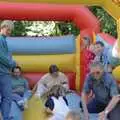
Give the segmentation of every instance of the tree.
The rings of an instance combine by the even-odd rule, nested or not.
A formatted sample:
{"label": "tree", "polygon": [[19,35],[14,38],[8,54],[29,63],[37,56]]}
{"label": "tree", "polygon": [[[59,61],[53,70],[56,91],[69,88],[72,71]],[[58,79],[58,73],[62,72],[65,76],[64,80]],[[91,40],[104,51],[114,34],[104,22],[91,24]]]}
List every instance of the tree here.
{"label": "tree", "polygon": [[27,35],[27,31],[30,31],[25,28],[32,25],[32,22],[24,21],[15,21],[14,24],[15,25],[15,29],[13,31],[12,36],[26,36]]}
{"label": "tree", "polygon": [[[71,22],[71,21],[60,22],[56,21],[55,22],[51,21],[15,21],[15,30],[13,32],[13,36],[28,36],[26,35],[35,36],[57,36],[69,34],[74,34],[75,36],[79,34],[80,32],[80,30],[76,28],[76,26],[72,23]],[[109,33],[111,35],[115,37],[117,37],[117,31],[116,22],[103,8],[95,6],[91,6],[93,7],[89,7],[90,11],[98,18],[101,24],[101,32]]]}
{"label": "tree", "polygon": [[115,37],[117,37],[117,27],[115,19],[112,18],[103,8],[95,6],[91,7],[88,8],[92,11],[92,12],[99,20],[101,24],[101,32],[109,33],[111,35]]}

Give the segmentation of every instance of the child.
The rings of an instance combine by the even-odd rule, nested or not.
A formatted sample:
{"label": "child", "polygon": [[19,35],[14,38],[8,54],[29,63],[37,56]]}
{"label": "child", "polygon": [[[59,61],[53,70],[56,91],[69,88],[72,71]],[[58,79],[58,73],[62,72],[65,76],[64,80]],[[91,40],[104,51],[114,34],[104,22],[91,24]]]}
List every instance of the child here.
{"label": "child", "polygon": [[68,113],[65,120],[80,120],[80,114],[76,112],[72,111]]}
{"label": "child", "polygon": [[49,118],[49,120],[64,120],[67,114],[70,110],[69,110],[67,101],[65,97],[63,95],[63,87],[60,85],[56,85],[52,87],[48,96],[48,98],[45,104],[46,111],[49,113],[52,113],[53,114],[52,117]]}

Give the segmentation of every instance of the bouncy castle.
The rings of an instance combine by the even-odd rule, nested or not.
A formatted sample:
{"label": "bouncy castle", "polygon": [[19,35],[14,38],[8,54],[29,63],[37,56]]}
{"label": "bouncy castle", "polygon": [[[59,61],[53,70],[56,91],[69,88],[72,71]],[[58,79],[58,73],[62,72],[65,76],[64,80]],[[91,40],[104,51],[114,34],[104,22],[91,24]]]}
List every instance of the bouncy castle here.
{"label": "bouncy castle", "polygon": [[[86,5],[96,5],[103,6],[118,22],[118,26],[120,26],[119,19],[120,13],[115,10],[120,11],[120,7],[115,3],[111,0],[75,0],[67,1],[69,0],[64,1],[64,0],[59,1],[53,0],[10,0],[12,1],[6,0],[6,2],[0,1],[0,16],[1,20],[7,19],[18,20],[28,20],[56,21],[70,21],[74,23],[80,30],[81,35],[77,36],[69,35],[57,37],[56,36],[50,37],[11,37],[7,39],[9,50],[13,52],[14,58],[17,62],[23,68],[24,76],[28,79],[31,89],[35,86],[38,81],[48,70],[50,64],[56,64],[60,69],[63,72],[67,75],[69,80],[70,88],[74,90],[80,91],[84,82],[83,76],[84,72],[84,59],[80,53],[80,38],[86,35],[91,37],[95,41],[98,37],[107,44],[112,46],[116,39],[104,33],[100,33],[100,24],[98,20],[89,10]],[[43,112],[33,106],[34,111],[25,111],[24,118],[27,120],[40,119],[36,113]],[[120,71],[120,68],[117,68],[114,73],[117,79],[120,79],[118,72]],[[85,5],[79,5],[84,3]]]}

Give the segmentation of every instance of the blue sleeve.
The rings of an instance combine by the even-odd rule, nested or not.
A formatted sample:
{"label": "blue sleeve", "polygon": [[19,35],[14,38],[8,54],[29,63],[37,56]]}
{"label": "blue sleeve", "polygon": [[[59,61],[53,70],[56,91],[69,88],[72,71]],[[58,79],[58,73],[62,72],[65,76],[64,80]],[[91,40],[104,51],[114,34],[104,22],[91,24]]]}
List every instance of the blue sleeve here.
{"label": "blue sleeve", "polygon": [[47,100],[45,104],[45,107],[49,108],[52,112],[54,108],[54,103],[52,99],[50,98],[48,99]]}
{"label": "blue sleeve", "polygon": [[32,93],[30,89],[29,88],[28,82],[29,81],[25,80],[24,87],[25,87],[24,98],[25,99],[29,100],[28,99],[32,96]]}
{"label": "blue sleeve", "polygon": [[91,78],[90,75],[88,75],[85,80],[83,88],[83,92],[88,94],[89,92],[90,94],[91,88],[92,87],[90,83],[91,82]]}
{"label": "blue sleeve", "polygon": [[115,96],[119,94],[118,89],[117,83],[116,82],[112,75],[111,74],[109,78],[111,82],[110,85],[110,95],[111,97]]}
{"label": "blue sleeve", "polygon": [[[11,68],[15,66],[17,64],[13,61],[12,60],[9,55],[9,53],[5,53],[5,51],[3,51],[2,38],[0,38],[0,63],[9,68]],[[5,48],[4,47],[4,49],[5,49]],[[7,48],[6,47],[6,49],[7,49]]]}

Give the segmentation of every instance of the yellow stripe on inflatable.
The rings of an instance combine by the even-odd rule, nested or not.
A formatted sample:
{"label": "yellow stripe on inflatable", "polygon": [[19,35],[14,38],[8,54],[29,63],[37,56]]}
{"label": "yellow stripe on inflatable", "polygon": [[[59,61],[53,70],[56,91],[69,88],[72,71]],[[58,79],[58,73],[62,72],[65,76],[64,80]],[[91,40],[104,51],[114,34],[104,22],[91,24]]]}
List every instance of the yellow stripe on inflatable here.
{"label": "yellow stripe on inflatable", "polygon": [[[105,2],[102,1],[104,0],[83,0],[85,1],[81,0],[5,0],[5,1],[12,2],[18,2],[31,3],[29,2],[34,3],[49,3],[62,4],[79,4],[92,5],[100,5]],[[4,0],[0,0],[1,1],[2,1]]]}
{"label": "yellow stripe on inflatable", "polygon": [[112,73],[115,79],[119,81],[120,83],[120,66],[119,66],[115,68]]}
{"label": "yellow stripe on inflatable", "polygon": [[79,92],[80,88],[80,35],[79,35],[76,40],[76,90],[78,90]]}
{"label": "yellow stripe on inflatable", "polygon": [[24,73],[25,72],[48,72],[48,69],[51,64],[55,64],[59,66],[57,67],[59,67],[61,71],[66,72],[73,72],[77,71],[75,69],[75,54],[64,54],[62,55],[18,55],[14,56],[14,58],[18,64],[22,67]]}

